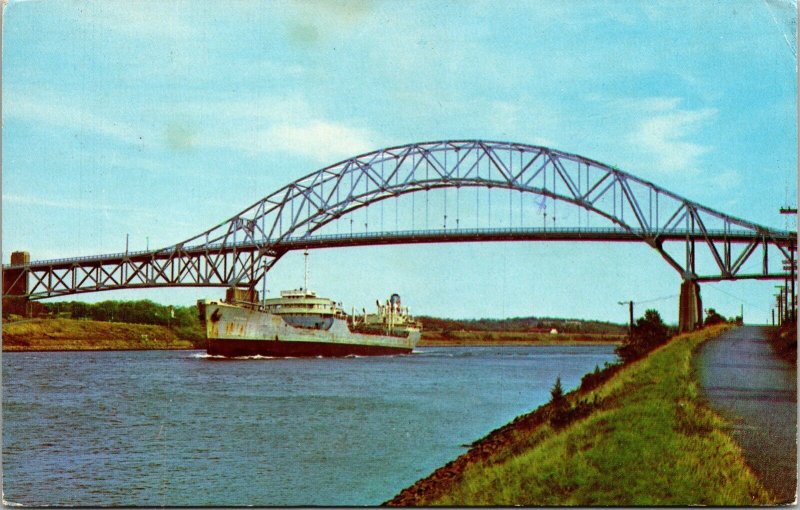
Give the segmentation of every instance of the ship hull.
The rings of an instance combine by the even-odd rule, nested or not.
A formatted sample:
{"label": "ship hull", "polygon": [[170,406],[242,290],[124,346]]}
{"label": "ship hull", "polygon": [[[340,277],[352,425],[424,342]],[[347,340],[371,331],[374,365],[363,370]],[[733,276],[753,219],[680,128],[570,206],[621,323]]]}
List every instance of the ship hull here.
{"label": "ship hull", "polygon": [[251,356],[290,357],[320,357],[369,356],[407,354],[412,351],[420,336],[419,331],[413,331],[403,337],[387,335],[356,333],[351,331],[344,320],[336,319],[317,328],[296,327],[288,323],[279,315],[214,301],[207,301],[202,304],[202,314],[205,324],[207,342],[207,352],[211,355],[231,357]]}
{"label": "ship hull", "polygon": [[277,341],[257,340],[208,339],[207,353],[211,355],[231,357],[254,356],[283,357],[319,357],[376,356],[407,354],[411,352],[412,348],[402,348],[373,345],[345,344],[337,343],[282,340]]}

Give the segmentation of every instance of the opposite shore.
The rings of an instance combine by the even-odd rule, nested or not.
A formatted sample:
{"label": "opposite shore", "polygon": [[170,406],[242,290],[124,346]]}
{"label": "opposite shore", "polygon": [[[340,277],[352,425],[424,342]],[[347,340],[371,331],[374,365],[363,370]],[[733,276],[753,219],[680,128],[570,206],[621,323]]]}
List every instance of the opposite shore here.
{"label": "opposite shore", "polygon": [[[200,329],[172,328],[167,326],[59,318],[21,320],[2,323],[3,352],[41,351],[122,350],[144,350],[205,349],[205,342]],[[444,333],[440,331],[424,332],[418,347],[451,346],[544,345],[581,345],[616,344],[623,340],[621,336],[612,334],[566,333],[555,334],[536,332],[472,331],[456,331]]]}
{"label": "opposite shore", "polygon": [[2,323],[2,352],[45,351],[87,351],[110,350],[154,350],[197,349],[204,348],[204,341],[197,335],[188,334],[184,331],[158,325],[138,324],[57,318],[55,319],[33,319]]}

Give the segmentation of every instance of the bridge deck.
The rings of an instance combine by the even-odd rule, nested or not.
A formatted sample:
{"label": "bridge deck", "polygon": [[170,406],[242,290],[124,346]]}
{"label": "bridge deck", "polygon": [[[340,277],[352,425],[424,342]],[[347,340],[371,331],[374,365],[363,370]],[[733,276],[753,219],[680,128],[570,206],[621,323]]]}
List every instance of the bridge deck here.
{"label": "bridge deck", "polygon": [[[394,232],[369,232],[321,235],[306,237],[292,237],[269,245],[269,252],[282,253],[293,250],[372,245],[466,242],[528,241],[638,242],[654,235],[643,231],[629,231],[617,228],[512,228],[508,229],[456,229],[414,230]],[[27,264],[3,265],[3,269],[38,268],[66,268],[78,265],[106,264],[128,260],[168,259],[174,251],[174,246],[164,249],[34,261]],[[185,254],[213,252],[220,249],[243,252],[255,251],[263,247],[263,243],[241,242],[234,245],[204,245],[196,247],[182,247]],[[753,242],[754,237],[753,231],[722,231],[710,230],[706,232],[712,241],[739,243]],[[676,230],[656,236],[661,241],[705,240],[704,236],[696,231]],[[797,233],[772,231],[773,238],[780,243],[796,243]]]}

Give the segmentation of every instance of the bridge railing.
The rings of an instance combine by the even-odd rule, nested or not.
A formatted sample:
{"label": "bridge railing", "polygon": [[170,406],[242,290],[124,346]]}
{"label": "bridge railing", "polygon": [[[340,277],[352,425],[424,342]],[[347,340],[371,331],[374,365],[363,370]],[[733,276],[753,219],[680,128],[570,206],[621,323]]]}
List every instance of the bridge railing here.
{"label": "bridge railing", "polygon": [[[629,230],[621,228],[597,227],[568,227],[564,228],[528,227],[523,228],[513,227],[511,228],[464,228],[413,230],[373,232],[361,232],[290,237],[284,240],[279,244],[291,244],[309,241],[319,241],[345,239],[364,239],[384,237],[400,238],[407,237],[424,237],[454,235],[514,234],[583,234],[631,235],[641,237],[668,234],[664,232],[657,233],[640,230]],[[742,229],[724,231],[711,229],[706,232],[712,237],[753,237],[753,231]],[[667,233],[672,237],[681,237],[689,234],[687,230],[680,229]],[[690,234],[698,237],[697,232]]]}
{"label": "bridge railing", "polygon": [[[607,227],[560,227],[556,228],[540,227],[514,228],[461,228],[344,233],[289,237],[283,240],[270,239],[260,243],[240,242],[235,244],[217,243],[204,245],[184,246],[182,250],[189,251],[206,250],[210,251],[267,245],[271,244],[277,247],[284,245],[296,245],[306,243],[323,244],[327,241],[387,238],[398,239],[420,237],[477,236],[499,234],[574,234],[651,236],[655,233],[642,230],[629,231],[621,228]],[[136,258],[151,255],[168,255],[174,251],[176,247],[169,247],[156,250],[146,250],[122,252],[88,256],[51,259],[32,261],[27,264],[2,265],[3,269],[11,269],[27,267],[40,267],[54,265],[91,263],[106,260]],[[733,237],[744,237],[751,238],[755,235],[751,230],[737,229],[735,230],[707,230],[708,235],[716,238]],[[677,228],[668,234],[672,237],[680,237],[691,233]],[[788,237],[793,234],[787,232],[782,234]]]}
{"label": "bridge railing", "polygon": [[87,256],[71,257],[52,259],[48,259],[32,261],[26,264],[3,264],[2,269],[10,269],[33,266],[41,266],[54,265],[73,262],[74,263],[88,262],[101,260],[121,258],[127,258],[151,254],[164,253],[170,253],[172,249],[166,250],[163,249],[155,251],[151,250],[133,251]]}

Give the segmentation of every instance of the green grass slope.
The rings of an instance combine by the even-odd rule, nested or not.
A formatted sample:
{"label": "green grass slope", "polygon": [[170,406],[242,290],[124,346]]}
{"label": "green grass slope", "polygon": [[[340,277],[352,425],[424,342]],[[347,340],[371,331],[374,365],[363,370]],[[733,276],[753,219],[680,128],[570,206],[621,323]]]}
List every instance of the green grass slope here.
{"label": "green grass slope", "polygon": [[585,506],[600,505],[627,506],[650,505],[752,505],[771,503],[772,499],[745,463],[740,449],[726,432],[728,424],[705,405],[700,397],[691,362],[693,351],[705,340],[720,333],[725,325],[677,337],[645,358],[625,367],[594,390],[568,395],[572,404],[582,400],[591,410],[586,416],[555,429],[546,418],[534,429],[511,435],[513,439],[488,457],[467,463],[462,472],[449,478],[433,490],[407,490],[390,503],[409,505],[545,505],[550,506],[573,505]]}
{"label": "green grass slope", "polygon": [[201,335],[194,330],[172,329],[163,326],[105,322],[86,320],[60,319],[35,319],[29,320],[3,323],[2,330],[3,351],[89,350],[129,350],[152,349],[189,349],[204,345]]}

